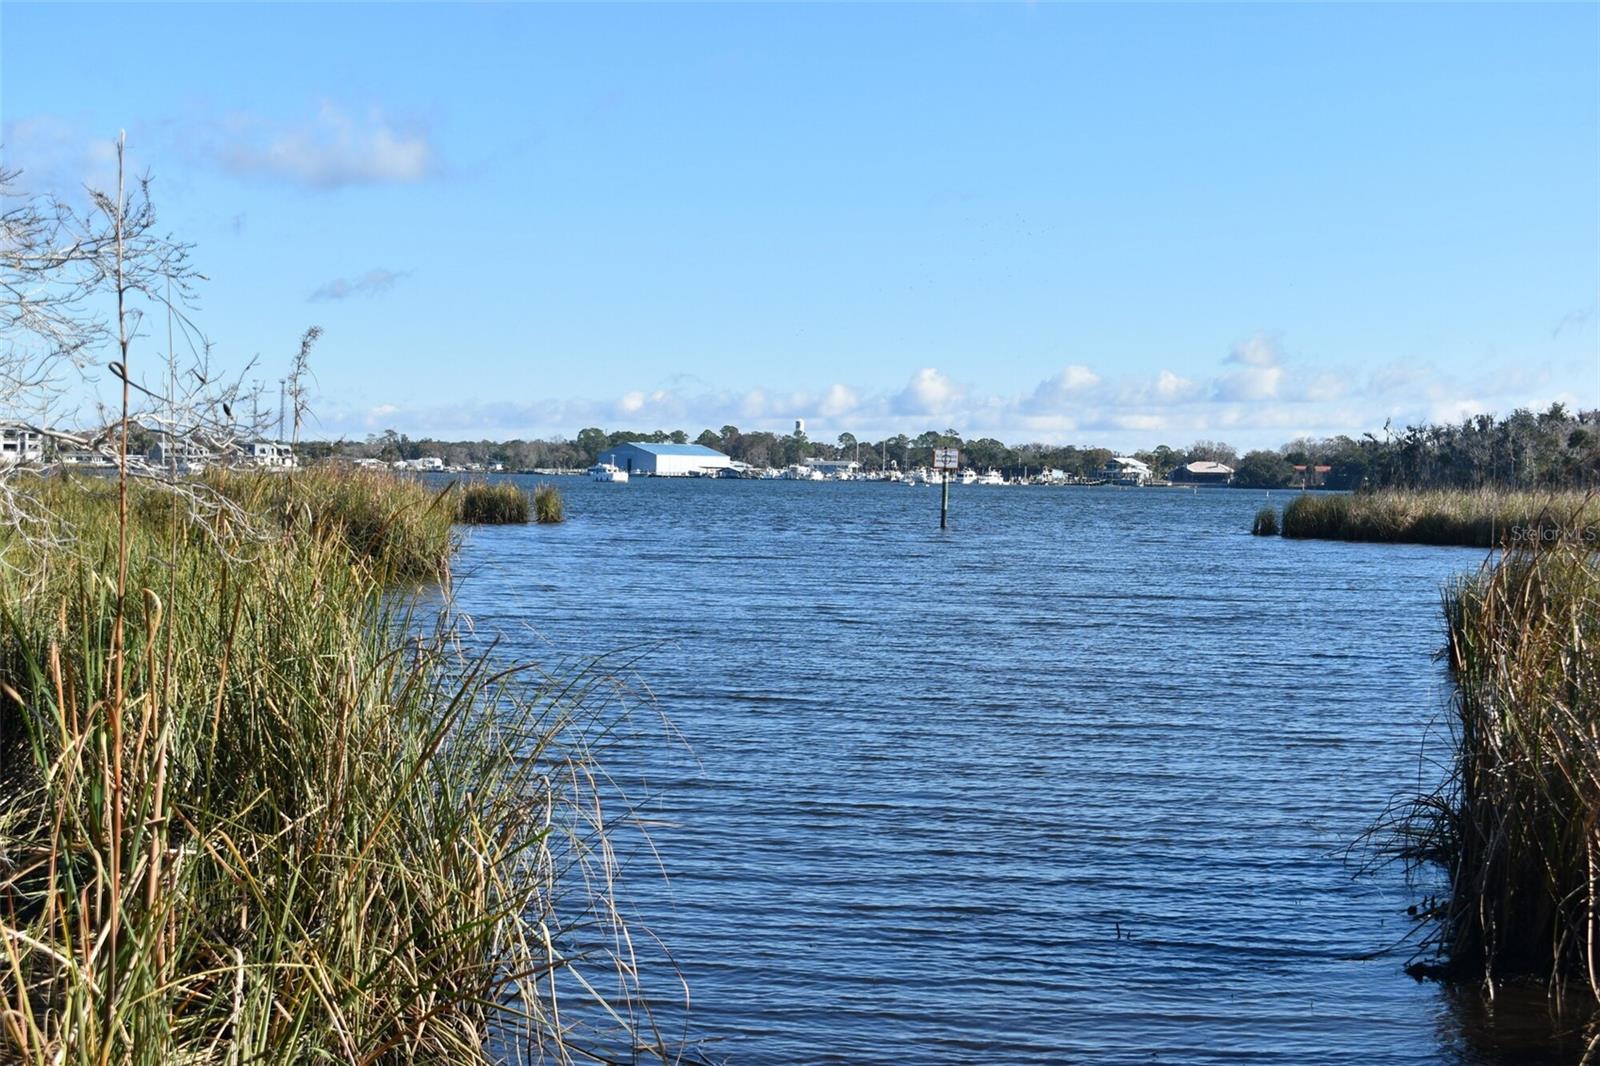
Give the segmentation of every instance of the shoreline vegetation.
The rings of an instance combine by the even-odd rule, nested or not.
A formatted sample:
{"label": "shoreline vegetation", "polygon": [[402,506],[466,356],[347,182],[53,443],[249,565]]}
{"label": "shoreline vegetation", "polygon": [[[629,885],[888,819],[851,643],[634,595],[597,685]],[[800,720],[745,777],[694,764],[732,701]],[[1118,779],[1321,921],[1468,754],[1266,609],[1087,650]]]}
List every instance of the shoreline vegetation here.
{"label": "shoreline vegetation", "polygon": [[1492,548],[1528,546],[1557,541],[1573,541],[1600,549],[1600,494],[1572,490],[1538,492],[1487,488],[1476,490],[1403,491],[1387,490],[1349,494],[1304,493],[1293,498],[1283,507],[1281,519],[1271,506],[1258,511],[1252,531],[1261,536],[1277,532],[1289,539],[1316,539]]}
{"label": "shoreline vegetation", "polygon": [[[1452,677],[1451,756],[1445,781],[1433,792],[1397,803],[1370,832],[1380,857],[1402,860],[1412,872],[1439,870],[1449,887],[1408,910],[1423,931],[1408,973],[1447,980],[1539,980],[1558,997],[1575,985],[1592,1001],[1600,1001],[1600,702],[1600,498],[1591,492],[1480,491],[1382,491],[1346,495],[1302,494],[1283,508],[1282,537],[1465,546],[1500,550],[1476,571],[1445,589],[1446,654]],[[1271,536],[1281,524],[1275,508],[1259,510],[1251,532]],[[1600,1049],[1598,1034],[1587,1051]]]}
{"label": "shoreline vegetation", "polygon": [[0,953],[0,1060],[37,1064],[491,1061],[507,1046],[558,1063],[617,1045],[636,1058],[667,1055],[637,995],[626,933],[610,893],[615,812],[601,812],[590,738],[618,698],[597,671],[557,681],[462,651],[448,615],[406,589],[448,578],[453,501],[410,478],[330,469],[254,476],[216,473],[181,487],[68,476],[26,477],[15,488],[34,504],[32,522],[0,531]]}
{"label": "shoreline vegetation", "polygon": [[[5,433],[16,454],[0,481],[0,1061],[45,1066],[347,1062],[631,1061],[678,1058],[654,1027],[617,899],[613,835],[623,827],[593,748],[623,710],[617,681],[592,668],[561,679],[470,651],[447,602],[455,521],[563,520],[555,489],[433,488],[416,479],[319,459],[582,470],[620,440],[688,442],[688,433],[581,430],[572,441],[427,442],[388,431],[360,443],[302,441],[317,326],[307,329],[280,389],[276,430],[261,413],[262,385],[222,375],[191,318],[189,247],[161,234],[145,180],[128,192],[119,138],[116,193],[91,191],[87,214],[45,197],[8,212]],[[1461,739],[1451,783],[1403,809],[1391,823],[1394,853],[1449,872],[1452,898],[1420,909],[1438,951],[1463,972],[1581,977],[1596,992],[1600,787],[1594,506],[1588,495],[1548,526],[1550,493],[1600,485],[1600,411],[1570,412],[1559,403],[1547,411],[1287,444],[1243,455],[1220,441],[1134,453],[1158,476],[1188,464],[1236,466],[1236,486],[1375,489],[1352,497],[1304,496],[1256,519],[1258,532],[1448,543],[1511,540],[1501,564],[1454,589],[1448,603]],[[969,467],[1093,476],[1114,457],[1109,449],[964,439],[955,431],[813,443],[798,424],[792,434],[706,429],[695,441],[761,468],[826,457],[910,469],[937,447],[960,447]],[[114,420],[75,429],[36,423],[69,392],[55,384],[99,357],[122,394]],[[164,311],[170,328],[165,360],[137,328],[144,314]],[[21,458],[49,447],[62,468],[43,477]],[[244,460],[272,465],[272,474],[217,468]],[[115,477],[68,475],[69,457]]]}
{"label": "shoreline vegetation", "polygon": [[509,482],[489,483],[478,479],[460,486],[455,509],[455,520],[465,524],[526,524],[530,517],[530,504],[527,494],[518,486]]}
{"label": "shoreline vegetation", "polygon": [[1600,558],[1593,543],[1564,539],[1518,547],[1446,591],[1448,663],[1455,682],[1452,723],[1455,748],[1448,778],[1437,791],[1400,806],[1378,831],[1379,844],[1414,867],[1435,867],[1447,874],[1450,891],[1445,898],[1425,900],[1413,913],[1426,930],[1418,953],[1439,960],[1411,966],[1415,975],[1495,981],[1513,978],[1537,978],[1558,994],[1572,986],[1600,1000],[1600,741]]}
{"label": "shoreline vegetation", "polygon": [[541,483],[534,488],[533,499],[537,522],[541,524],[558,524],[565,521],[565,511],[564,502],[560,492],[555,486],[547,483]]}
{"label": "shoreline vegetation", "polygon": [[995,470],[1010,480],[1050,469],[1079,480],[1098,479],[1114,455],[1124,454],[1148,465],[1153,480],[1181,479],[1185,463],[1222,463],[1234,469],[1231,485],[1241,488],[1417,489],[1495,486],[1515,489],[1600,487],[1600,410],[1573,411],[1558,403],[1539,413],[1521,408],[1500,419],[1484,413],[1456,423],[1384,427],[1382,434],[1295,439],[1275,448],[1242,452],[1225,442],[1200,439],[1186,448],[1166,445],[1120,453],[1099,446],[1004,442],[990,437],[965,437],[954,428],[870,439],[844,431],[831,440],[811,439],[801,426],[787,434],[725,426],[700,432],[581,429],[572,439],[454,440],[410,437],[392,429],[357,440],[302,441],[299,450],[305,460],[335,458],[393,463],[435,459],[448,468],[493,469],[523,473],[590,468],[602,452],[624,442],[701,444],[755,468],[785,468],[809,459],[858,461],[865,472],[896,468],[904,472],[930,463],[932,448],[960,448],[963,464],[978,471]]}

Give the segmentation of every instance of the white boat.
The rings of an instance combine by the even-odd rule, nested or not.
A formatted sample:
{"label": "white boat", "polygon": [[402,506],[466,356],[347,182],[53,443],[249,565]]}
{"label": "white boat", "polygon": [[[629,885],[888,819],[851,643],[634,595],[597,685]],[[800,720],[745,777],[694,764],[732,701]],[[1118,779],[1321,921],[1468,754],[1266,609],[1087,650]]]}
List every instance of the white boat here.
{"label": "white boat", "polygon": [[966,468],[961,471],[959,477],[959,483],[963,485],[971,485],[977,483],[979,479],[979,475],[972,468]]}
{"label": "white boat", "polygon": [[606,482],[626,483],[630,480],[628,472],[610,463],[598,463],[588,469],[589,476],[595,481]]}
{"label": "white boat", "polygon": [[977,479],[976,483],[980,485],[991,486],[1004,486],[1006,482],[999,472],[993,469],[991,469]]}

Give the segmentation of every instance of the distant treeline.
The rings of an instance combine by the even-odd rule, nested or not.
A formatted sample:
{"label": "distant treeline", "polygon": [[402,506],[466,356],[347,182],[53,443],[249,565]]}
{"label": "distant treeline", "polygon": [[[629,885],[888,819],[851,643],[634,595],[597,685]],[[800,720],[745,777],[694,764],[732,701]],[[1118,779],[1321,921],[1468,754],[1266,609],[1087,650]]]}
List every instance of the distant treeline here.
{"label": "distant treeline", "polygon": [[[1600,485],[1600,409],[1574,413],[1558,402],[1540,414],[1521,408],[1502,420],[1482,414],[1456,424],[1418,425],[1349,437],[1292,440],[1276,450],[1239,451],[1225,442],[1201,440],[1184,449],[1165,445],[1131,454],[1149,465],[1157,477],[1171,477],[1189,462],[1216,461],[1235,468],[1234,484],[1245,487],[1410,488],[1469,488],[1478,486],[1587,488]],[[623,441],[699,443],[757,467],[783,467],[807,458],[858,459],[868,471],[887,465],[905,469],[928,464],[933,447],[960,447],[964,464],[980,470],[997,469],[1008,477],[1051,469],[1092,479],[1116,452],[1102,447],[1032,443],[1011,446],[992,438],[966,439],[954,429],[869,441],[844,432],[831,442],[812,440],[803,433],[746,432],[730,425],[691,437],[686,432],[583,429],[572,440],[450,441],[411,438],[392,430],[358,441],[304,442],[300,448],[308,459],[331,455],[395,460],[437,456],[450,465],[501,464],[508,470],[587,467],[605,449]]]}

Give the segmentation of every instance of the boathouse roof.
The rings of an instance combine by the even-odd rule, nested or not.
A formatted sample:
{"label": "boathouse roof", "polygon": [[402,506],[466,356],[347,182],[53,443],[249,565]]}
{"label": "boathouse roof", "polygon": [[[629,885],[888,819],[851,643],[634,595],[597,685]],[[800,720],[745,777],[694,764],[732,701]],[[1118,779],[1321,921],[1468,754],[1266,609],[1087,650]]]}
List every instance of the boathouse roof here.
{"label": "boathouse roof", "polygon": [[609,451],[624,447],[631,447],[654,455],[695,456],[706,456],[725,457],[725,453],[700,445],[692,444],[658,443],[635,441],[625,441],[604,450]]}

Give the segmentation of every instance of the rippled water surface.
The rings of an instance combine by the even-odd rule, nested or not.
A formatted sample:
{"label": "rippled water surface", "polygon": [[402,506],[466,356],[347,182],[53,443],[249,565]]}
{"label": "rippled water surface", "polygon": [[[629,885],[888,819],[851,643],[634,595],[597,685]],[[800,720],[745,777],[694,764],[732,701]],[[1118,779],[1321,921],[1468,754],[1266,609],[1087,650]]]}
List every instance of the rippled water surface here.
{"label": "rippled water surface", "polygon": [[1440,586],[1482,560],[1470,550],[1285,541],[1247,535],[1262,492],[954,487],[950,530],[937,529],[937,490],[889,485],[639,479],[617,486],[564,477],[566,525],[471,530],[460,559],[457,601],[512,656],[549,662],[613,652],[683,736],[677,743],[645,714],[608,755],[608,769],[648,815],[667,881],[644,848],[628,853],[625,887],[634,912],[669,946],[693,996],[688,1025],[705,1057],[736,1063],[1312,1063],[1500,1063],[1570,1060],[1541,1010],[1485,1005],[1404,976],[1407,890],[1398,868],[1356,878],[1361,852],[1346,853],[1395,793],[1432,783],[1419,756],[1443,757]]}

